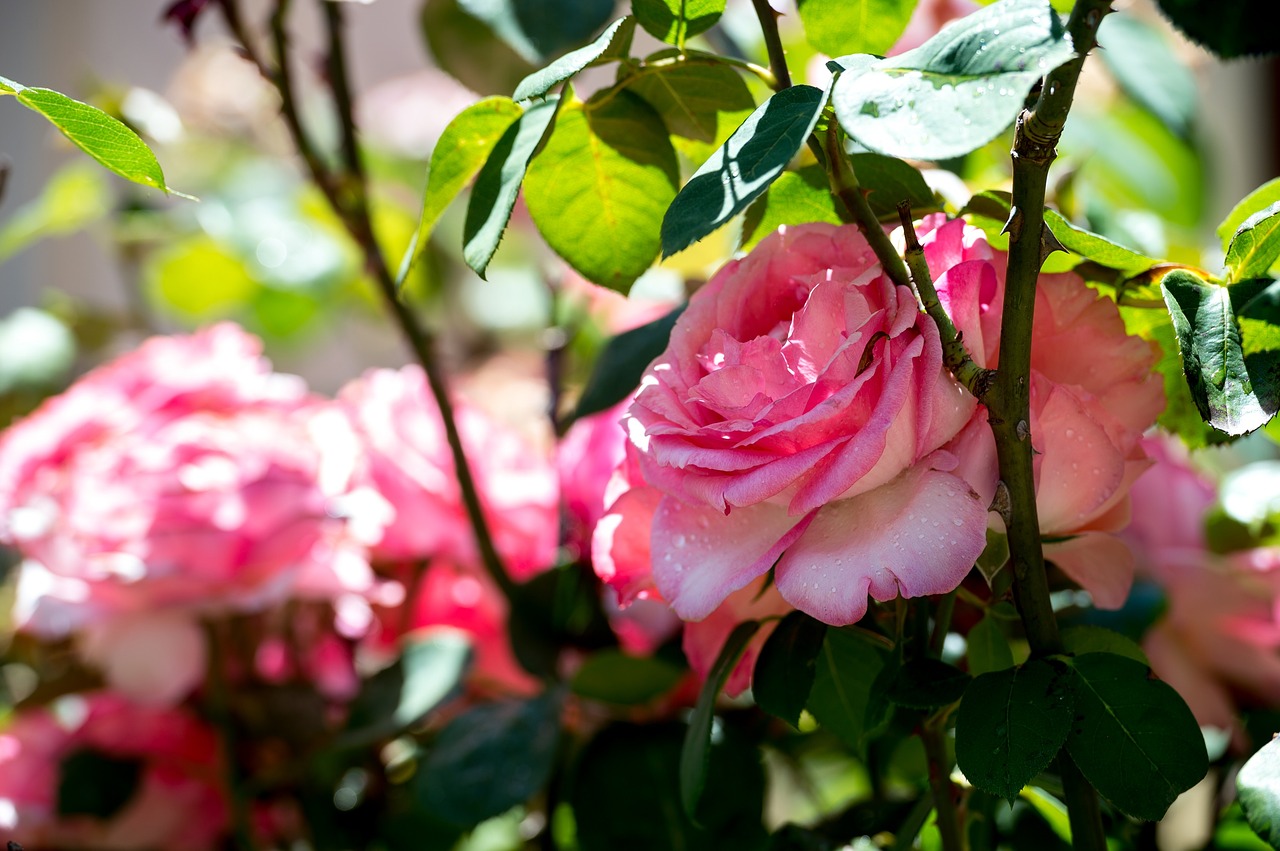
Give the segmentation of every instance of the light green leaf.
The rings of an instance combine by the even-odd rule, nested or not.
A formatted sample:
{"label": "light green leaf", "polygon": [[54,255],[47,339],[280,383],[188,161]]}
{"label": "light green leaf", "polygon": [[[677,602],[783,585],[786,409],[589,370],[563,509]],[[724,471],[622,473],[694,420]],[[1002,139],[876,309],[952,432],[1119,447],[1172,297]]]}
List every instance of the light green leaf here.
{"label": "light green leaf", "polygon": [[797,85],[777,93],[752,113],[715,154],[699,168],[670,205],[662,222],[661,235],[663,256],[674,254],[718,229],[767,190],[805,143],[817,121],[829,93],[811,86]]}
{"label": "light green leaf", "polygon": [[163,172],[154,154],[142,139],[126,125],[99,109],[49,89],[24,86],[0,77],[0,86],[5,94],[13,94],[18,102],[44,117],[75,145],[106,168],[130,181],[155,188],[170,194],[179,194],[166,184]]}
{"label": "light green leaf", "polygon": [[1045,0],[1006,0],[951,23],[919,48],[840,74],[832,97],[841,126],[851,137],[872,151],[894,156],[935,160],[963,155],[987,143],[1014,122],[1030,88],[1047,72],[1072,58],[1074,51],[1060,19]]}
{"label": "light green leaf", "polygon": [[1239,281],[1266,275],[1280,254],[1280,200],[1247,218],[1240,226],[1232,238],[1226,252],[1225,264],[1229,271],[1229,281]]}
{"label": "light green leaf", "polygon": [[[625,81],[628,88],[649,103],[661,116],[671,134],[708,143],[720,142],[721,115],[728,113],[738,117],[734,127],[755,108],[754,99],[740,75],[725,64],[677,64],[644,69]],[[649,59],[661,58],[662,53]]]}
{"label": "light green leaf", "polygon": [[1113,630],[1093,625],[1079,625],[1066,628],[1061,631],[1061,641],[1067,654],[1077,656],[1093,653],[1109,653],[1126,657],[1145,665],[1150,665],[1144,652],[1136,642]]}
{"label": "light green leaf", "polygon": [[145,278],[151,295],[172,311],[189,320],[201,321],[232,316],[245,307],[259,287],[241,260],[231,254],[215,240],[203,235],[183,240],[169,242],[149,258],[145,271]]}
{"label": "light green leaf", "polygon": [[1067,807],[1059,800],[1040,788],[1033,786],[1025,786],[1019,796],[1027,801],[1045,821],[1057,837],[1069,846],[1071,845],[1072,837]]}
{"label": "light green leaf", "polygon": [[780,227],[798,225],[811,222],[842,223],[836,210],[827,175],[821,166],[809,165],[794,171],[786,171],[777,178],[764,196],[750,206],[743,220],[741,249],[749,250]]}
{"label": "light green leaf", "polygon": [[0,262],[42,238],[73,233],[106,215],[111,205],[111,195],[105,176],[98,167],[82,160],[76,162],[60,170],[49,179],[39,197],[16,210],[0,227]]}
{"label": "light green leaf", "polygon": [[719,19],[725,9],[726,0],[632,0],[632,12],[642,27],[651,34],[666,42],[682,46],[688,38],[699,34],[711,28]]}
{"label": "light green leaf", "polygon": [[1196,82],[1188,67],[1182,62],[1160,29],[1125,11],[1107,15],[1098,32],[1099,55],[1124,93],[1152,113],[1182,137],[1188,137],[1197,105]]}
{"label": "light green leaf", "polygon": [[458,688],[472,660],[471,640],[461,633],[447,630],[434,633],[424,639],[410,642],[405,648],[401,658],[404,674],[404,679],[399,700],[393,716],[394,723],[401,728],[414,724],[454,694]]}
{"label": "light green leaf", "polygon": [[635,19],[629,16],[615,21],[591,44],[564,55],[546,67],[527,76],[517,87],[512,97],[516,101],[523,101],[544,95],[554,86],[571,78],[610,50],[616,42],[620,45],[629,44],[634,32]]}
{"label": "light green leaf", "polygon": [[1223,251],[1226,251],[1239,228],[1246,220],[1258,212],[1280,201],[1280,178],[1276,178],[1260,186],[1239,202],[1217,228],[1217,233],[1220,238]]}
{"label": "light green leaf", "polygon": [[525,184],[525,198],[531,217],[550,247],[588,280],[624,292],[652,263],[659,252],[661,218],[675,195],[679,180],[678,161],[659,116],[639,98],[625,91],[583,103],[576,102],[563,107],[544,150],[530,165]]}
{"label": "light green leaf", "polygon": [[464,228],[464,260],[481,278],[497,248],[513,209],[530,160],[551,126],[560,102],[558,97],[532,106],[505,130],[479,171],[468,207]]}
{"label": "light green leaf", "polygon": [[817,50],[832,56],[859,53],[884,55],[901,36],[917,4],[917,0],[798,0],[798,10],[805,29],[806,40]]}
{"label": "light green leaf", "polygon": [[507,97],[489,97],[474,104],[455,117],[445,129],[432,152],[421,214],[417,229],[397,273],[397,287],[401,286],[426,245],[435,225],[447,207],[480,170],[505,132],[520,118],[524,110]]}
{"label": "light green leaf", "polygon": [[1128,276],[1136,275],[1156,265],[1159,261],[1122,246],[1104,237],[1073,225],[1053,209],[1045,209],[1045,223],[1064,248],[1098,264],[1117,270]]}
{"label": "light green leaf", "polygon": [[1273,847],[1280,846],[1280,739],[1273,739],[1252,755],[1240,770],[1236,782],[1238,799],[1250,827]]}
{"label": "light green leaf", "polygon": [[1150,677],[1150,668],[1129,658],[1108,653],[1092,653],[1070,659],[1076,685],[1076,716],[1065,746],[1086,779],[1121,811],[1134,817],[1154,821],[1161,819],[1175,798],[1205,777],[1208,764],[1204,742],[1194,716],[1172,686]]}

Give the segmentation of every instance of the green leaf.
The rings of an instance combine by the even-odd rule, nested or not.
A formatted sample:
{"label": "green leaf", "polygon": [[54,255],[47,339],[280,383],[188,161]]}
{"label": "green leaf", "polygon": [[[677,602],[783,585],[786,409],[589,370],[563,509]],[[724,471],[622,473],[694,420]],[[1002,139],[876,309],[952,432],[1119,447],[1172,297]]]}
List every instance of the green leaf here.
{"label": "green leaf", "polygon": [[507,128],[494,147],[478,174],[468,207],[464,228],[464,260],[482,278],[499,243],[514,206],[530,160],[552,124],[559,105],[559,99],[550,99],[532,106]]}
{"label": "green leaf", "polygon": [[400,698],[392,718],[399,727],[406,727],[415,723],[456,693],[472,659],[471,641],[462,634],[450,631],[442,631],[408,644],[403,651],[400,663],[405,674]]}
{"label": "green leaf", "polygon": [[499,38],[490,27],[465,11],[458,0],[428,0],[423,5],[419,20],[421,33],[431,55],[439,67],[477,94],[506,96],[525,77],[535,72],[535,65]]}
{"label": "green leaf", "polygon": [[1116,243],[1104,237],[1073,225],[1053,209],[1045,209],[1045,223],[1064,248],[1098,264],[1121,272],[1128,276],[1134,276],[1151,268],[1160,262]]}
{"label": "green leaf", "polygon": [[44,117],[77,147],[111,171],[130,181],[182,196],[166,184],[162,169],[153,152],[134,131],[118,120],[97,108],[50,89],[23,86],[10,80],[0,78],[5,94],[12,94],[18,102]]}
{"label": "green leaf", "polygon": [[478,173],[504,134],[523,115],[523,109],[507,97],[490,97],[473,104],[453,119],[445,129],[432,152],[423,204],[417,231],[402,261],[397,277],[397,287],[402,286],[410,270],[426,246],[434,226],[450,203]]}
{"label": "green leaf", "polygon": [[73,233],[100,219],[108,213],[111,207],[111,196],[106,177],[98,167],[78,159],[72,164],[59,170],[46,183],[39,197],[16,210],[0,227],[0,263],[40,239]]}
{"label": "green leaf", "polygon": [[1061,665],[1042,659],[1034,659],[1021,666],[984,674],[975,679],[961,701],[956,723],[956,760],[967,779],[978,788],[1011,801],[1038,774],[1046,768],[1068,737],[1076,704],[1072,677]]}
{"label": "green leaf", "polygon": [[955,21],[917,49],[839,75],[832,98],[841,126],[851,137],[873,152],[916,159],[937,160],[963,155],[991,141],[1014,121],[1031,87],[1049,71],[1072,58],[1074,52],[1059,17],[1044,0],[1006,0]]}
{"label": "green leaf", "polygon": [[214,240],[202,234],[191,238],[167,243],[149,257],[144,274],[149,294],[170,310],[189,320],[203,321],[237,315],[251,300],[260,287],[240,260]]}
{"label": "green leaf", "polygon": [[726,7],[726,0],[632,0],[632,10],[637,20],[644,29],[656,37],[671,44],[683,45],[687,38],[697,35],[711,28],[720,18]]}
{"label": "green leaf", "polygon": [[675,196],[679,180],[678,161],[658,115],[639,98],[625,91],[579,103],[569,103],[561,110],[545,148],[529,167],[524,194],[531,218],[550,247],[588,280],[625,293],[636,278],[649,268],[659,253],[662,216]]}
{"label": "green leaf", "polygon": [[757,659],[752,679],[752,693],[758,705],[766,711],[784,720],[793,727],[798,727],[801,714],[809,697],[816,674],[817,658],[822,649],[826,632],[826,625],[800,611],[794,611],[785,616],[765,643]]}
{"label": "green leaf", "polygon": [[827,629],[807,707],[822,727],[834,734],[857,752],[865,752],[865,737],[885,720],[883,715],[889,708],[886,702],[872,699],[875,682],[887,665],[888,650],[864,637],[857,629]]}
{"label": "green leaf", "polygon": [[748,643],[761,625],[756,621],[746,621],[737,625],[725,642],[701,690],[685,736],[680,758],[679,788],[684,814],[696,820],[700,801],[706,784],[712,744],[711,735],[715,703]]}
{"label": "green leaf", "polygon": [[114,817],[129,804],[138,790],[144,775],[142,759],[112,756],[86,747],[72,752],[61,759],[57,766],[58,776],[56,802],[57,816],[68,817],[85,816],[104,821]]}
{"label": "green leaf", "polygon": [[[722,114],[739,116],[738,123],[755,108],[755,102],[742,77],[726,64],[677,64],[644,69],[624,81],[629,89],[640,96],[658,112],[671,134],[708,143],[721,141]],[[662,53],[648,59],[660,58]]]}
{"label": "green leaf", "polygon": [[818,51],[833,56],[857,53],[884,55],[902,35],[917,4],[917,0],[798,0],[798,10],[805,29],[806,40]]}
{"label": "green leaf", "polygon": [[1242,56],[1280,53],[1280,38],[1275,27],[1264,22],[1273,22],[1274,5],[1272,0],[1235,0],[1227,5],[1210,0],[1158,0],[1161,10],[1180,30],[1194,41],[1223,58]]}
{"label": "green leaf", "polygon": [[1192,272],[1178,269],[1165,276],[1161,285],[1177,337],[1184,370],[1191,394],[1204,420],[1217,429],[1231,435],[1245,434],[1263,426],[1280,408],[1280,392],[1273,369],[1263,369],[1265,363],[1255,359],[1251,364],[1246,358],[1233,303],[1233,289],[1239,294],[1240,289],[1211,284]]}
{"label": "green leaf", "polygon": [[969,674],[941,660],[929,658],[911,659],[898,669],[888,684],[887,698],[894,703],[913,709],[933,709],[951,704],[961,699],[972,678]]}
{"label": "green leaf", "polygon": [[554,690],[528,700],[508,700],[480,705],[455,718],[443,729],[419,768],[418,799],[431,814],[453,824],[469,827],[525,802],[544,787],[551,773],[560,737],[561,692]]}
{"label": "green leaf", "polygon": [[986,616],[969,630],[967,637],[967,656],[969,671],[975,677],[991,672],[1000,671],[1013,667],[1014,659],[1006,636],[997,619],[990,616]]}
{"label": "green leaf", "polygon": [[899,159],[872,153],[858,153],[849,157],[862,189],[867,195],[868,204],[881,221],[898,221],[897,205],[904,200],[910,203],[914,215],[940,211],[942,207],[919,170]]}
{"label": "green leaf", "polygon": [[1042,789],[1034,786],[1025,786],[1020,794],[1045,821],[1056,836],[1070,847],[1072,840],[1070,822],[1067,807],[1059,800]]}
{"label": "green leaf", "polygon": [[1232,238],[1226,252],[1225,264],[1229,271],[1229,280],[1233,282],[1265,276],[1280,255],[1280,200],[1248,217],[1239,227]]}
{"label": "green leaf", "polygon": [[698,169],[672,202],[662,222],[661,237],[663,257],[674,254],[718,229],[763,193],[804,145],[818,119],[827,98],[827,92],[810,86],[797,85],[777,93],[753,112],[712,157]]}
{"label": "green leaf", "polygon": [[496,35],[531,62],[541,62],[569,48],[583,44],[612,17],[615,4],[612,0],[459,0],[460,7],[470,15],[488,25]]}
{"label": "green leaf", "polygon": [[1250,827],[1273,847],[1280,846],[1280,739],[1272,739],[1249,758],[1240,770],[1236,780],[1237,798]]}
{"label": "green leaf", "polygon": [[1205,777],[1208,765],[1204,741],[1194,717],[1174,688],[1151,677],[1149,667],[1128,658],[1107,653],[1092,653],[1071,659],[1077,695],[1076,718],[1066,742],[1067,750],[1088,781],[1119,810],[1134,817],[1154,821],[1161,819],[1175,798]]}
{"label": "green leaf", "polygon": [[628,655],[617,649],[606,649],[589,656],[575,674],[570,686],[574,693],[586,698],[619,705],[642,705],[668,692],[680,682],[686,672],[682,668],[655,657],[639,657]]}
{"label": "green leaf", "polygon": [[611,50],[616,42],[620,45],[629,43],[634,33],[635,19],[629,16],[615,21],[591,44],[566,54],[546,67],[530,74],[517,86],[512,97],[514,101],[523,101],[544,95],[554,86],[569,79]]}
{"label": "green leaf", "polygon": [[1061,632],[1061,640],[1065,651],[1068,655],[1077,656],[1094,653],[1108,653],[1125,657],[1145,665],[1150,665],[1146,655],[1139,645],[1131,639],[1115,631],[1094,625],[1080,625],[1064,628]]}
{"label": "green leaf", "polygon": [[769,188],[766,194],[751,205],[743,219],[741,250],[749,250],[780,227],[798,225],[812,222],[841,223],[824,169],[818,165],[808,165],[797,170],[783,172]]}
{"label": "green leaf", "polygon": [[611,338],[605,345],[574,411],[573,420],[606,410],[628,397],[637,389],[644,370],[666,349],[672,329],[684,308],[683,304],[664,316]]}
{"label": "green leaf", "polygon": [[1098,32],[1099,55],[1123,92],[1130,98],[1148,110],[1182,137],[1188,138],[1197,105],[1196,82],[1189,68],[1182,63],[1161,30],[1146,21],[1125,12],[1106,15]]}
{"label": "green leaf", "polygon": [[1236,233],[1248,218],[1280,201],[1280,178],[1276,178],[1260,186],[1239,202],[1217,228],[1217,233],[1220,238],[1223,251],[1226,252]]}
{"label": "green leaf", "polygon": [[1179,353],[1175,330],[1167,310],[1136,309],[1121,304],[1120,310],[1127,332],[1156,343],[1162,354],[1154,370],[1162,376],[1166,401],[1166,407],[1157,420],[1159,427],[1178,436],[1191,450],[1232,439],[1204,422],[1189,388]]}

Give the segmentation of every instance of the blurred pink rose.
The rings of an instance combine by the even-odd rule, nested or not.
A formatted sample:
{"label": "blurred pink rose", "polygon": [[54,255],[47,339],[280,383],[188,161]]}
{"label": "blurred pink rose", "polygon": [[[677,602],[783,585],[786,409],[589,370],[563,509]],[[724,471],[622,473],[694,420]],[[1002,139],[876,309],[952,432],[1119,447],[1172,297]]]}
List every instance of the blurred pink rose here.
{"label": "blurred pink rose", "polygon": [[85,377],[0,437],[0,535],[26,557],[18,584],[15,617],[18,627],[48,638],[78,633],[84,656],[102,667],[111,682],[138,700],[172,702],[187,693],[203,676],[205,651],[197,620],[204,614],[258,610],[298,595],[333,600],[347,613],[385,592],[364,560],[360,537],[377,533],[377,496],[352,487],[358,446],[338,411],[310,395],[298,379],[272,374],[256,339],[226,323],[187,337],[157,338]]}
{"label": "blurred pink rose", "polygon": [[[49,707],[19,711],[0,734],[0,830],[28,848],[86,848],[149,851],[200,851],[217,848],[228,823],[228,809],[221,790],[218,743],[212,730],[183,710],[138,707],[117,694],[107,692],[61,698]],[[119,811],[106,820],[87,815],[58,815],[58,802],[61,761],[85,751],[116,759],[139,761],[138,786]]]}
{"label": "blurred pink rose", "polygon": [[[372,370],[340,391],[340,400],[360,436],[366,455],[364,476],[391,507],[393,516],[374,548],[375,558],[388,561],[445,558],[464,565],[480,563],[471,527],[466,516],[440,414],[420,367],[410,366],[397,370]],[[531,449],[518,434],[499,425],[469,404],[455,402],[456,421],[487,513],[494,542],[515,579],[525,579],[553,564],[558,530],[558,497],[555,471],[550,461]]]}
{"label": "blurred pink rose", "polygon": [[971,0],[919,0],[903,33],[889,51],[887,55],[894,56],[915,48],[934,36],[937,32],[954,19],[963,17],[979,9],[979,5]]}

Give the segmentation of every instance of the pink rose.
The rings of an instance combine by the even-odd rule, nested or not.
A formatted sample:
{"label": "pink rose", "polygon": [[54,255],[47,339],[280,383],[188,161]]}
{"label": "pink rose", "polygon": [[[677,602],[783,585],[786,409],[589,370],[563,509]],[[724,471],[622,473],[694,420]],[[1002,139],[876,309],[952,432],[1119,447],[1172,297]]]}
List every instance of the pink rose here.
{"label": "pink rose", "polygon": [[887,56],[895,56],[919,46],[935,35],[948,23],[978,10],[980,6],[972,0],[919,0],[903,33],[888,52]]}
{"label": "pink rose", "polygon": [[[411,560],[441,557],[465,564],[479,564],[473,533],[464,508],[440,414],[420,368],[412,366],[398,370],[374,370],[342,389],[340,400],[363,441],[366,457],[363,475],[392,508],[393,517],[373,549],[379,560]],[[516,579],[526,578],[550,566],[554,560],[558,526],[558,494],[554,468],[516,433],[505,428],[468,404],[455,402],[456,420],[486,511],[495,545]]]}
{"label": "pink rose", "polygon": [[695,294],[673,331],[668,349],[648,368],[626,423],[644,479],[663,493],[651,510],[652,576],[657,588],[683,619],[699,620],[711,614],[726,598],[776,566],[776,587],[786,602],[830,624],[849,624],[864,615],[868,593],[879,600],[947,592],[959,584],[985,545],[986,505],[955,470],[960,460],[945,448],[973,416],[977,403],[944,371],[936,325],[919,311],[910,290],[892,285],[856,227],[815,224],[780,230],[740,261],[731,261]]}
{"label": "pink rose", "polygon": [[[214,732],[184,710],[140,708],[116,694],[104,692],[89,695],[63,697],[48,707],[19,711],[0,735],[0,830],[27,847],[201,851],[218,847],[228,823],[228,809],[221,790],[220,751]],[[87,815],[59,815],[57,807],[61,761],[85,751],[116,759],[137,760],[140,764],[137,786],[120,810],[105,820]]]}

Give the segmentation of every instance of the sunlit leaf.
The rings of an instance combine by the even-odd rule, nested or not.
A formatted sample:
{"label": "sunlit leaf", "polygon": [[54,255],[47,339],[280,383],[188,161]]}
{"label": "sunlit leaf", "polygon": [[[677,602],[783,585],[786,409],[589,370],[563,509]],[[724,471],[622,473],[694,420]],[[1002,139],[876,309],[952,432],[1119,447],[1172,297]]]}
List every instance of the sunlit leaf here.
{"label": "sunlit leaf", "polygon": [[571,78],[613,48],[614,43],[628,43],[633,35],[635,20],[630,17],[625,17],[613,23],[591,44],[567,54],[544,68],[532,73],[518,85],[512,97],[517,102],[545,95],[552,87]]}
{"label": "sunlit leaf", "polygon": [[856,53],[884,55],[902,35],[917,5],[917,0],[798,0],[798,10],[805,29],[806,40],[818,51],[834,56]]}
{"label": "sunlit leaf", "polygon": [[720,18],[726,7],[726,0],[632,0],[632,8],[637,20],[644,29],[656,37],[671,44],[683,45],[687,38],[697,35],[711,28]]}

